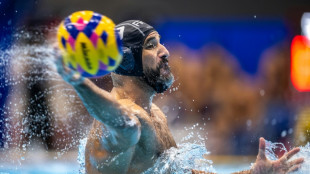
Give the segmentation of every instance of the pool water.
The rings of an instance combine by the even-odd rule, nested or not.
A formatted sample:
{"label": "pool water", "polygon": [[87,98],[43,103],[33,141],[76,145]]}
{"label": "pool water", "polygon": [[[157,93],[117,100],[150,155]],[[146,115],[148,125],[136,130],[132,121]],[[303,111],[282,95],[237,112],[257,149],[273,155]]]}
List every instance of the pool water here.
{"label": "pool water", "polygon": [[[196,144],[184,143],[179,145],[179,149],[173,148],[164,153],[158,160],[153,167],[143,174],[158,174],[162,173],[185,174],[190,173],[192,168],[204,171],[214,172],[224,174],[250,169],[251,163],[255,162],[255,157],[233,157],[230,161],[221,157],[217,157],[205,155],[209,153],[202,145]],[[48,152],[44,151],[38,152],[30,152],[25,156],[14,160],[4,159],[4,153],[0,153],[1,158],[0,161],[0,174],[54,174],[72,174],[83,173],[80,167],[80,164],[77,159],[82,160],[81,155],[83,151],[80,150],[80,154],[78,151],[72,151],[62,155],[56,159],[53,152]],[[302,146],[300,151],[292,160],[299,157],[303,157],[305,160],[300,170],[295,174],[308,174],[310,171],[309,159],[310,155],[310,146],[308,143],[306,146]],[[266,153],[268,158],[272,160],[278,159],[274,152],[276,150],[284,147],[279,143],[272,143],[267,140]],[[235,160],[238,159],[248,159],[247,161],[243,160]],[[214,162],[210,160],[214,158]]]}
{"label": "pool water", "polygon": [[[46,163],[36,164],[29,164],[16,167],[17,166],[11,165],[0,164],[0,174],[57,174],[78,174],[79,172],[79,166],[77,163],[71,162],[64,162],[50,161]],[[219,165],[214,165],[214,169],[215,168],[217,173],[226,174],[238,171],[240,171],[248,169],[250,164],[233,164],[235,165],[227,164],[221,164]]]}
{"label": "pool water", "polygon": [[0,170],[0,174],[47,174],[77,174],[79,169],[78,164],[69,162],[61,162],[63,163],[52,161],[47,162],[49,163],[36,164],[32,164],[22,165],[17,167],[13,165],[11,165],[1,164]]}
{"label": "pool water", "polygon": [[[81,129],[85,127],[83,120],[79,120],[73,115],[81,115],[71,111],[74,104],[76,108],[82,107],[82,103],[77,101],[74,95],[70,95],[69,90],[73,93],[73,89],[63,87],[63,85],[54,85],[42,92],[38,97],[53,93],[55,97],[59,94],[64,95],[66,102],[60,107],[68,110],[66,117],[61,114],[56,114],[60,117],[54,117],[55,121],[61,123],[65,118],[71,121],[77,119],[76,123],[80,129],[75,130],[74,133],[79,135],[73,143],[65,145],[67,148],[60,152],[53,152],[41,150],[35,150],[28,152],[29,148],[27,144],[20,145],[24,148],[21,150],[17,150],[15,154],[10,152],[9,146],[4,150],[0,149],[0,174],[13,174],[17,173],[26,174],[69,174],[84,173],[84,148],[86,139],[81,139],[79,151],[75,151],[69,152],[71,147],[75,147],[78,142],[80,137],[87,135],[86,131]],[[207,158],[210,153],[205,147],[205,138],[196,133],[198,129],[195,124],[192,128],[186,129],[189,131],[189,135],[182,134],[182,140],[189,142],[180,142],[178,145],[179,148],[172,148],[168,150],[160,157],[152,168],[144,172],[144,174],[163,173],[183,174],[187,173],[191,173],[191,169],[195,169],[203,171],[215,172],[224,174],[239,171],[246,170],[250,168],[252,161],[236,163],[231,163],[227,161],[223,162],[215,162]],[[3,77],[5,82],[4,86],[8,86],[13,87],[26,82],[30,82],[26,87],[30,88],[32,84],[38,81],[43,82],[63,82],[56,71],[54,63],[53,50],[50,45],[42,45],[38,46],[16,46],[9,50],[4,54],[0,52],[0,55],[8,55],[13,58],[9,63],[7,59],[1,61],[10,69],[21,67],[28,63],[32,66],[36,65],[41,68],[25,70],[25,72],[11,73],[8,70]],[[301,147],[301,152],[293,158],[304,157],[305,162],[302,166],[301,170],[295,173],[310,174],[310,145]],[[267,155],[269,159],[275,160],[277,157],[274,152],[278,148],[287,151],[278,143],[267,142]],[[0,108],[0,111],[11,110],[16,114],[10,117],[22,115],[27,111],[26,109],[16,110],[11,109],[21,102],[13,102],[20,97],[13,97],[14,101],[5,108]],[[64,127],[56,125],[55,130],[65,132]],[[17,88],[11,91],[11,95],[20,92]],[[58,142],[64,143],[67,137],[61,138]],[[72,132],[72,128],[66,127],[66,132]],[[192,136],[198,137],[198,141],[193,141]],[[66,159],[66,154],[74,154],[69,157]],[[7,140],[13,142],[8,134]],[[57,101],[51,97],[50,102]],[[24,125],[27,122],[22,122],[18,124]],[[43,73],[43,77],[37,75]],[[28,72],[29,76],[25,76]],[[27,155],[22,154],[27,152]],[[36,101],[29,101],[32,103]]]}

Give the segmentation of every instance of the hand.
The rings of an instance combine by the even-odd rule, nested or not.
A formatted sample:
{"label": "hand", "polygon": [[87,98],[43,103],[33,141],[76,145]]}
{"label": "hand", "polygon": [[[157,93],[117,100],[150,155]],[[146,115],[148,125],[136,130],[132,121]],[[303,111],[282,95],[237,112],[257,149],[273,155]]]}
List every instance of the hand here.
{"label": "hand", "polygon": [[260,138],[258,155],[255,163],[252,169],[252,174],[284,174],[296,171],[300,168],[304,160],[303,158],[299,158],[291,161],[289,161],[290,158],[300,151],[300,149],[299,148],[295,148],[285,154],[279,159],[275,161],[268,160],[265,154],[266,143],[264,138]]}
{"label": "hand", "polygon": [[85,78],[81,76],[79,72],[76,71],[71,69],[64,65],[62,56],[58,56],[61,54],[56,53],[56,55],[58,55],[55,61],[55,62],[57,69],[58,72],[62,77],[65,81],[73,86],[79,85],[80,84],[84,82]]}

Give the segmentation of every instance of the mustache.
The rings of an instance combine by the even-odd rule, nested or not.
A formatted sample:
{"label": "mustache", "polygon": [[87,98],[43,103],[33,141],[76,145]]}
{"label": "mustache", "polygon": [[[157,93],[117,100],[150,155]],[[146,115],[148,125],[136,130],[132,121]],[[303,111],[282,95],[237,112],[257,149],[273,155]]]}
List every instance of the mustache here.
{"label": "mustache", "polygon": [[161,62],[166,63],[170,62],[169,61],[167,57],[162,57],[161,60]]}
{"label": "mustache", "polygon": [[159,69],[164,68],[168,69],[166,68],[170,69],[169,64],[168,66],[169,60],[166,58],[162,58],[162,59],[159,63],[157,67]]}
{"label": "mustache", "polygon": [[155,69],[147,68],[144,71],[145,75],[146,76],[142,77],[157,93],[161,93],[167,90],[172,84],[174,80],[174,77],[170,70],[170,68],[168,65],[167,60],[163,60],[162,62],[161,60]]}

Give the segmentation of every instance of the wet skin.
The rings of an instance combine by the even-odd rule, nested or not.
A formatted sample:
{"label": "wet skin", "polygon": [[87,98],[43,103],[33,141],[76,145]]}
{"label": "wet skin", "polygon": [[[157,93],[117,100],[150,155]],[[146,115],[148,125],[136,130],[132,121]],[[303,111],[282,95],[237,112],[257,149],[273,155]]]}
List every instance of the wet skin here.
{"label": "wet skin", "polygon": [[[85,152],[86,168],[87,173],[140,173],[152,166],[163,151],[172,147],[177,147],[168,127],[166,117],[157,106],[151,103],[151,99],[154,94],[153,90],[141,84],[145,82],[139,81],[133,85],[131,80],[128,84],[124,84],[113,89],[111,94],[116,100],[120,108],[116,108],[126,120],[125,125],[111,124],[101,121],[95,120],[88,138]],[[142,53],[143,61],[143,67],[147,67],[151,69],[155,69],[163,57],[168,57],[169,53],[159,42],[159,36],[157,32],[152,32],[146,39]],[[131,91],[137,87],[144,89],[140,91]],[[171,72],[164,71],[164,76]],[[102,117],[106,117],[104,112]],[[127,125],[130,121],[131,126]],[[127,78],[123,76],[120,79]],[[141,98],[135,97],[140,95]],[[136,95],[131,97],[131,94]]]}
{"label": "wet skin", "polygon": [[112,135],[106,135],[108,130],[103,124],[95,120],[88,138],[85,155],[86,163],[86,169],[87,173],[140,173],[149,168],[152,167],[155,161],[163,151],[172,147],[176,147],[175,142],[168,128],[166,118],[159,108],[152,104],[151,113],[150,115],[140,107],[131,101],[125,99],[118,101],[126,107],[137,117],[140,124],[141,135],[135,144],[129,146],[122,144],[123,147],[115,147],[107,137]]}
{"label": "wet skin", "polygon": [[[140,173],[152,166],[163,151],[172,147],[177,147],[168,127],[166,117],[157,106],[152,103],[152,99],[156,92],[139,77],[135,77],[112,74],[114,87],[110,93],[99,88],[88,79],[84,79],[77,73],[73,72],[62,65],[58,62],[58,71],[65,81],[72,85],[83,102],[91,116],[95,117],[92,127],[88,136],[85,152],[85,159],[86,173],[102,173],[106,174],[129,173]],[[160,71],[160,78],[167,79],[167,83],[171,83],[171,77],[173,77],[168,66],[167,58],[169,54],[168,50],[160,43],[160,35],[156,32],[152,32],[145,40],[143,47],[142,56],[143,68],[152,70],[156,70],[157,67],[165,62]]]}
{"label": "wet skin", "polygon": [[[91,116],[95,118],[88,137],[85,152],[85,159],[86,173],[94,174],[99,173],[108,174],[129,173],[138,174],[153,166],[157,158],[166,150],[177,146],[172,136],[168,127],[166,117],[158,107],[151,102],[155,93],[154,89],[139,77],[117,75],[112,73],[113,83],[114,87],[110,93],[99,88],[88,79],[82,78],[79,74],[74,72],[63,66],[59,58],[57,67],[59,73],[67,83],[72,85],[83,102]],[[152,32],[146,39],[143,46],[142,57],[143,69],[154,70],[159,67],[160,76],[159,77],[161,82],[171,83],[171,77],[173,77],[168,66],[167,56],[169,58],[169,52],[160,42],[160,35],[156,32]],[[297,170],[303,161],[302,157],[290,162],[287,161],[300,150],[297,148],[293,149],[282,158],[276,161],[271,161],[266,158],[265,153],[265,140],[260,138],[259,153],[256,162],[251,170],[239,172],[237,173],[259,173],[263,174],[272,173],[286,173]],[[206,173],[197,171],[193,170],[193,173]]]}

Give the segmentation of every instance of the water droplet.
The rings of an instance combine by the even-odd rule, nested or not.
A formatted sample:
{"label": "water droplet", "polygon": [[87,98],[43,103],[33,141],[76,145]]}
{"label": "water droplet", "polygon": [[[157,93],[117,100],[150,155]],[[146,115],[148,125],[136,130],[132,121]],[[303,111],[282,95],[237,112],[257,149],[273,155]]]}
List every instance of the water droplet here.
{"label": "water droplet", "polygon": [[289,134],[292,134],[293,133],[293,129],[291,127],[288,131]]}
{"label": "water droplet", "polygon": [[7,149],[9,148],[7,141],[4,145],[4,148]]}
{"label": "water droplet", "polygon": [[287,131],[285,130],[281,132],[281,137],[285,137],[287,135]]}
{"label": "water droplet", "polygon": [[265,95],[265,92],[262,88],[260,91],[260,95],[263,96]]}
{"label": "water droplet", "polygon": [[251,120],[247,120],[246,124],[249,128],[252,124],[252,121]]}

